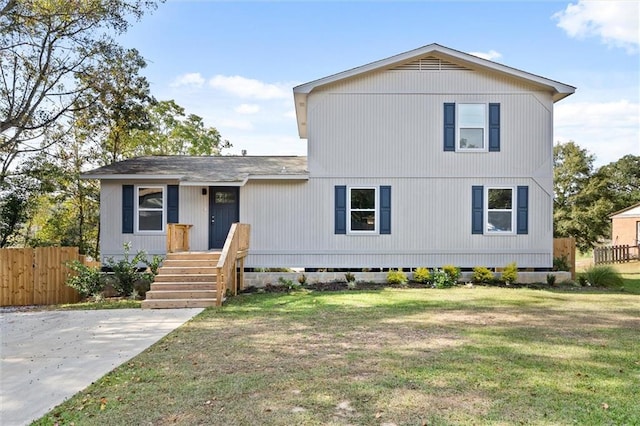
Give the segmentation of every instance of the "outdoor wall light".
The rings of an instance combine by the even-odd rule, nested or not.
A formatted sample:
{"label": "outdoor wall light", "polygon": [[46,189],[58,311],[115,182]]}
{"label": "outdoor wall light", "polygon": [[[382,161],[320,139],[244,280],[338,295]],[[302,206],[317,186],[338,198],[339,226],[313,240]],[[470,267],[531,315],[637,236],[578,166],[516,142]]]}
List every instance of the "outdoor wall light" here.
{"label": "outdoor wall light", "polygon": [[207,195],[207,188],[202,188],[201,191],[202,195]]}

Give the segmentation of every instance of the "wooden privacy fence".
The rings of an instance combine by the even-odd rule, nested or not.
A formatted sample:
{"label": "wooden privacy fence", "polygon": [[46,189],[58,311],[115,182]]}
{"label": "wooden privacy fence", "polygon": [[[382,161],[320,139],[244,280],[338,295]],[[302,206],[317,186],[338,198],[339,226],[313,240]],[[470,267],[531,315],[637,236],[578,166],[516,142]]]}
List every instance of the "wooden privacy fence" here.
{"label": "wooden privacy fence", "polygon": [[638,258],[639,247],[626,245],[621,245],[617,246],[599,247],[594,248],[594,263],[596,264],[629,262],[630,261]]}
{"label": "wooden privacy fence", "polygon": [[40,247],[36,248],[14,248],[0,249],[0,306],[44,305],[76,302],[80,300],[79,293],[64,284],[70,271],[65,265],[66,261],[77,260],[89,265],[84,256],[80,255],[77,247]]}
{"label": "wooden privacy fence", "polygon": [[575,256],[576,248],[576,243],[575,238],[571,237],[566,238],[554,238],[553,245],[553,254],[554,258],[558,258],[565,257],[570,267],[572,279],[576,279],[576,260]]}

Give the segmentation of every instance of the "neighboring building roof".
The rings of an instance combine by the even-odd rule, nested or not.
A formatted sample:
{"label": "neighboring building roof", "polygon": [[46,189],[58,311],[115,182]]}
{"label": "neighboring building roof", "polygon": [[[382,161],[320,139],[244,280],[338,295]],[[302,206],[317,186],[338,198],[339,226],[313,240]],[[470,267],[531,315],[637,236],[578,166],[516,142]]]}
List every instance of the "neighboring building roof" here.
{"label": "neighboring building roof", "polygon": [[618,217],[640,217],[640,203],[638,203],[613,213],[609,216],[612,219]]}
{"label": "neighboring building roof", "polygon": [[308,180],[307,158],[300,156],[149,156],[125,160],[84,173],[82,177],[86,179],[171,180],[178,180],[181,185],[190,186],[213,185],[219,184],[231,186],[242,186],[250,179],[271,179]]}
{"label": "neighboring building roof", "polygon": [[298,128],[300,138],[307,138],[306,126],[307,118],[307,97],[314,89],[343,80],[369,73],[392,68],[415,60],[419,58],[434,54],[449,59],[458,64],[473,70],[483,70],[505,74],[518,79],[523,80],[553,93],[553,101],[556,102],[574,93],[575,87],[510,67],[436,44],[430,44],[425,46],[384,59],[297,86],[293,88]]}

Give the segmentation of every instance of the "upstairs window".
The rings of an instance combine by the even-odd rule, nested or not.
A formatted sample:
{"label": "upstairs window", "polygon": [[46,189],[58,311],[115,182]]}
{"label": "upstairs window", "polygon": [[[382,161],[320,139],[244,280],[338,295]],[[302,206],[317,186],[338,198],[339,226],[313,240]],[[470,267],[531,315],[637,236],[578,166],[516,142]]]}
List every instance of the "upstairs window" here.
{"label": "upstairs window", "polygon": [[139,186],[137,189],[137,230],[141,232],[156,231],[163,231],[165,222],[164,217],[164,199],[165,201],[164,187],[160,186]]}
{"label": "upstairs window", "polygon": [[458,150],[485,150],[486,144],[486,127],[487,123],[486,108],[486,104],[458,104],[458,115],[457,132]]}
{"label": "upstairs window", "polygon": [[377,205],[376,188],[350,188],[349,193],[349,202],[350,232],[376,232],[377,226],[376,203]]}

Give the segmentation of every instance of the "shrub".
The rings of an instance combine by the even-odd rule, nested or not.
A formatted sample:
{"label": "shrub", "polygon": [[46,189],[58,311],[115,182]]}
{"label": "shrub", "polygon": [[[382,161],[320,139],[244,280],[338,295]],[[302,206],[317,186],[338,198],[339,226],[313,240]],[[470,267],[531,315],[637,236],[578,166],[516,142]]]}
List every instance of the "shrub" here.
{"label": "shrub", "polygon": [[555,285],[556,280],[556,276],[553,274],[547,274],[546,279],[548,285],[553,286]]}
{"label": "shrub", "polygon": [[299,283],[294,283],[293,280],[289,279],[285,279],[284,277],[279,277],[278,280],[279,285],[280,285],[286,288],[290,291],[300,290],[301,286]]}
{"label": "shrub", "polygon": [[113,271],[115,280],[113,286],[118,295],[129,297],[133,292],[135,288],[138,293],[143,293],[147,291],[155,275],[152,270],[148,271],[152,264],[156,271],[162,260],[156,255],[150,263],[147,259],[146,253],[142,250],[138,251],[130,260],[130,253],[131,243],[125,243],[123,246],[124,258],[117,261],[112,257],[106,259],[105,265]]}
{"label": "shrub", "polygon": [[581,275],[585,277],[587,282],[592,286],[601,287],[621,287],[624,283],[621,276],[613,267],[606,265],[597,265],[589,268]]}
{"label": "shrub", "polygon": [[473,268],[472,281],[478,283],[489,283],[493,281],[495,277],[493,273],[486,267],[477,266]]}
{"label": "shrub", "polygon": [[449,288],[457,284],[457,279],[453,279],[451,275],[442,269],[434,269],[432,273],[432,287],[441,289],[444,288]]}
{"label": "shrub", "polygon": [[302,275],[298,276],[298,283],[302,286],[306,285],[307,283],[307,276],[304,274],[300,274]]}
{"label": "shrub", "polygon": [[451,265],[444,265],[442,268],[443,272],[446,273],[453,282],[454,286],[458,281],[461,275],[461,271],[458,267]]}
{"label": "shrub", "polygon": [[413,279],[416,282],[425,284],[430,282],[432,278],[430,271],[426,268],[422,267],[418,267],[414,272]]}
{"label": "shrub", "polygon": [[563,255],[559,257],[554,257],[553,262],[553,271],[570,271],[571,269],[568,259],[566,255]]}
{"label": "shrub", "polygon": [[505,267],[502,273],[502,279],[505,283],[510,284],[511,284],[516,282],[518,277],[518,270],[516,262],[511,262]]}
{"label": "shrub", "polygon": [[84,298],[100,294],[104,289],[105,283],[102,277],[102,273],[98,267],[89,267],[77,260],[74,260],[66,263],[67,267],[77,273],[69,276],[66,281],[66,285],[76,290]]}
{"label": "shrub", "polygon": [[588,286],[590,285],[588,281],[586,276],[582,274],[581,274],[577,276],[577,281],[580,286]]}
{"label": "shrub", "polygon": [[387,281],[388,283],[393,284],[406,285],[408,281],[407,275],[402,271],[400,269],[396,270],[390,270],[387,275]]}
{"label": "shrub", "polygon": [[347,282],[348,283],[355,282],[356,278],[354,274],[350,272],[346,272],[348,273],[345,273],[345,279]]}

